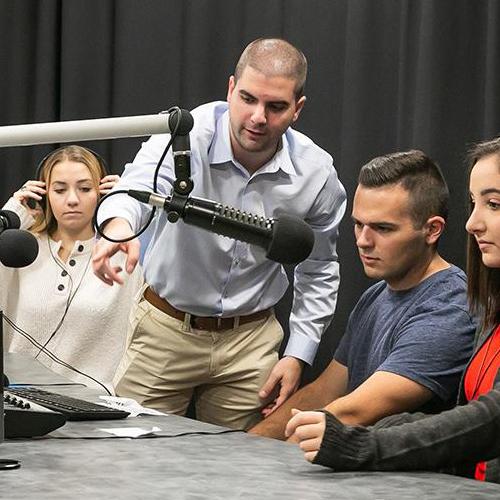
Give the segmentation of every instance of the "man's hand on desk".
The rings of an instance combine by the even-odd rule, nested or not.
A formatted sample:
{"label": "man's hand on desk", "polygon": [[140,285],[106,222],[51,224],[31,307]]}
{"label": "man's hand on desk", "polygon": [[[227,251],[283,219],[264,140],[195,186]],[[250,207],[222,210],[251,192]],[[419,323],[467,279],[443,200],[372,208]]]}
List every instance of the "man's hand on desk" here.
{"label": "man's hand on desk", "polygon": [[[111,286],[115,283],[123,284],[123,279],[119,274],[122,270],[120,267],[111,265],[110,258],[119,251],[121,251],[127,254],[126,267],[126,273],[131,274],[135,268],[139,259],[140,251],[140,244],[137,238],[127,242],[121,243],[113,243],[103,238],[96,243],[93,252],[92,263],[95,275],[105,283]],[[115,218],[106,223],[104,230],[104,234],[114,239],[126,239],[134,234],[129,224],[125,219]]]}
{"label": "man's hand on desk", "polygon": [[276,393],[277,395],[262,411],[263,416],[267,417],[283,404],[299,387],[303,364],[301,360],[290,356],[286,356],[277,362],[259,393],[259,397],[263,400],[269,398],[271,394]]}

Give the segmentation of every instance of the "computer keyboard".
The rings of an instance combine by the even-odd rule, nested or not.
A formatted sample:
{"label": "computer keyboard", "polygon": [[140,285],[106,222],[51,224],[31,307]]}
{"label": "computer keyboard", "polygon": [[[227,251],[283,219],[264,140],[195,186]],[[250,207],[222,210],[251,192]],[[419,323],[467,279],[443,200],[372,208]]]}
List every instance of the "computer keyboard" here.
{"label": "computer keyboard", "polygon": [[25,438],[38,436],[42,436],[64,425],[67,419],[62,413],[56,412],[37,404],[32,401],[13,394],[8,391],[4,391],[4,432],[5,438]]}
{"label": "computer keyboard", "polygon": [[34,402],[44,407],[63,414],[67,420],[74,421],[119,419],[127,417],[130,413],[125,411],[111,408],[101,405],[65,395],[43,390],[37,387],[8,387],[7,391],[12,394]]}

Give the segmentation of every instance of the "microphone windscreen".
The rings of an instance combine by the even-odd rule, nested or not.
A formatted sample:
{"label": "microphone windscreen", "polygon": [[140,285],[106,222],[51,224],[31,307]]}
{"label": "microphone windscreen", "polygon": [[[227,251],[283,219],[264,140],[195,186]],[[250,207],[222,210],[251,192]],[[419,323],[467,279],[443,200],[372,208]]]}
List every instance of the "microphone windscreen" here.
{"label": "microphone windscreen", "polygon": [[301,262],[307,258],[310,254],[314,245],[314,234],[312,228],[304,221],[298,217],[282,214],[276,220],[273,227],[273,235],[266,256],[268,259],[284,264],[296,264]]}
{"label": "microphone windscreen", "polygon": [[18,229],[20,226],[20,219],[18,215],[14,212],[9,210],[0,210],[0,216],[5,218],[7,222],[7,228],[10,229]]}
{"label": "microphone windscreen", "polygon": [[10,229],[3,231],[0,235],[0,261],[4,266],[16,268],[25,267],[34,262],[38,254],[39,247],[37,239],[28,231],[16,229]]}
{"label": "microphone windscreen", "polygon": [[187,135],[192,129],[194,124],[194,120],[191,114],[188,110],[185,109],[173,110],[169,115],[169,127],[172,133],[177,126],[176,135]]}

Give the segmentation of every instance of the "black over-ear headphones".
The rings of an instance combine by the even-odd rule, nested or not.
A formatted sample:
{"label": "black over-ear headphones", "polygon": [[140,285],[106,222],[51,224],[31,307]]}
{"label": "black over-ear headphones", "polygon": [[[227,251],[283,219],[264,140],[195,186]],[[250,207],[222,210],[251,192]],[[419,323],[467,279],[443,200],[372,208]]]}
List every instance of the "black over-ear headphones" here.
{"label": "black over-ear headphones", "polygon": [[[36,168],[35,175],[35,180],[41,180],[41,173],[43,168],[48,161],[54,156],[70,146],[62,146],[48,153],[38,164]],[[79,146],[87,151],[94,156],[98,163],[101,170],[101,179],[107,175],[108,175],[108,169],[107,165],[105,161],[99,154],[87,147]],[[36,203],[37,203],[34,199],[30,198],[27,201],[27,205],[32,209],[36,209]],[[46,196],[42,196],[42,199],[38,202],[43,211],[45,212],[46,204]]]}

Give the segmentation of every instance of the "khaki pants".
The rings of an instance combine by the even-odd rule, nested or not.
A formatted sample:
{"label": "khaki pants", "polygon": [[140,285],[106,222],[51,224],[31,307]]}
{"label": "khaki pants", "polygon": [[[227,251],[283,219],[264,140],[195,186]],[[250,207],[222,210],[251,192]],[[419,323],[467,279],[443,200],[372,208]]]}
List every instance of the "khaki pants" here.
{"label": "khaki pants", "polygon": [[170,413],[184,415],[192,396],[194,396],[197,419],[207,422],[236,429],[248,429],[261,419],[260,410],[265,402],[260,400],[258,393],[278,359],[278,349],[283,338],[282,328],[272,313],[268,318],[242,325],[234,329],[217,332],[192,329],[184,331],[182,322],[167,315],[142,298],[139,303],[129,328],[126,352],[118,368],[114,381],[117,395],[136,399],[142,405]]}

